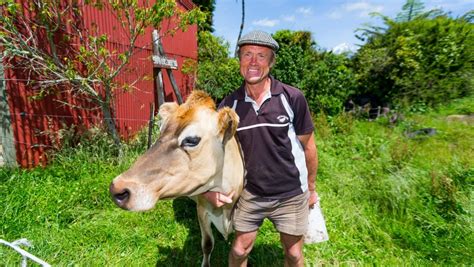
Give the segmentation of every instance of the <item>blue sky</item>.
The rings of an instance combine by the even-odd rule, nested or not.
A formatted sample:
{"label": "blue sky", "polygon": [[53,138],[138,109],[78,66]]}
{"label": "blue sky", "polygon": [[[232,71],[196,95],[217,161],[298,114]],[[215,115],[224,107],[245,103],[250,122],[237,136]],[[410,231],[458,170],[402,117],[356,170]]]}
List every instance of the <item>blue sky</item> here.
{"label": "blue sky", "polygon": [[[381,19],[369,16],[369,12],[378,12],[393,18],[400,10],[407,0],[325,0],[246,0],[245,5],[245,17],[244,34],[254,29],[258,29],[273,33],[281,29],[300,30],[310,31],[318,46],[329,51],[338,46],[354,47],[361,43],[355,36],[354,31],[367,23],[374,25],[381,25]],[[231,51],[234,47],[238,36],[241,20],[241,0],[216,0],[216,9],[214,13],[214,35],[222,37],[231,44]],[[446,11],[450,11],[453,16],[461,15],[474,8],[474,0],[428,0],[423,2],[426,10],[440,8]]]}

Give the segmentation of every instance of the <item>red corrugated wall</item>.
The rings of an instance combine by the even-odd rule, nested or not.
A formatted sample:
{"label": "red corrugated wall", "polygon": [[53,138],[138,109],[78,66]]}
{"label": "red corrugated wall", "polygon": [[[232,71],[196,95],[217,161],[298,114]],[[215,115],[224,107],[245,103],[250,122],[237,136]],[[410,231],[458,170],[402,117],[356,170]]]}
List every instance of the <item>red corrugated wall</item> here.
{"label": "red corrugated wall", "polygon": [[[23,167],[29,167],[47,163],[46,152],[57,145],[63,126],[76,125],[77,129],[87,128],[102,121],[102,114],[97,110],[87,110],[74,108],[61,104],[57,100],[71,103],[77,105],[85,103],[81,100],[70,96],[66,94],[50,96],[40,100],[33,100],[34,89],[27,85],[25,72],[7,69],[5,73],[7,81],[6,87],[14,132],[14,141],[16,149],[18,163]],[[132,90],[126,92],[116,91],[113,109],[119,131],[124,138],[128,138],[142,128],[147,125],[150,114],[150,104],[154,103],[157,110],[153,76],[152,51],[152,29],[148,28],[137,42],[132,59],[127,69],[118,76],[116,82],[133,84]],[[183,62],[186,58],[197,59],[197,26],[190,26],[186,32],[177,31],[173,36],[163,34],[173,26],[172,21],[163,21],[161,30],[163,46],[168,57],[175,58],[178,63],[178,70],[173,70],[174,76],[184,98],[192,91],[192,80],[180,72]],[[83,10],[85,26],[96,25],[98,34],[106,34],[110,37],[107,44],[108,48],[122,51],[129,47],[125,33],[120,31],[121,27],[115,17],[105,8],[101,10],[87,7]],[[165,96],[167,101],[175,100],[171,84],[164,70]],[[194,7],[190,0],[178,0],[177,4],[182,10]]]}

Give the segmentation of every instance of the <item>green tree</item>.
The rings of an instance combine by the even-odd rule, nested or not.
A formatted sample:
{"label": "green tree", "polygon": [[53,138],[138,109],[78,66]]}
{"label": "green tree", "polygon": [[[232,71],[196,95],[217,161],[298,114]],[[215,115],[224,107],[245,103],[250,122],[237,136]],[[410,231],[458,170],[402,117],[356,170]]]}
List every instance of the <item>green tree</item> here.
{"label": "green tree", "polygon": [[306,31],[300,31],[280,30],[275,33],[273,37],[279,43],[280,47],[277,53],[276,63],[272,70],[272,74],[278,79],[285,83],[290,84],[296,87],[300,87],[306,70],[310,66],[309,61],[312,54],[316,53],[315,43],[312,39],[311,33]]}
{"label": "green tree", "polygon": [[355,88],[355,77],[350,67],[350,61],[345,55],[336,55],[329,52],[322,52],[317,50],[316,44],[313,40],[310,32],[300,31],[281,30],[276,32],[273,36],[280,46],[277,56],[276,64],[272,70],[272,74],[278,79],[286,83],[301,89],[305,95],[312,112],[317,113],[322,112],[332,115],[336,114],[342,110],[343,104]]}
{"label": "green tree", "polygon": [[311,62],[310,68],[304,72],[304,76],[301,82],[301,87],[304,92],[310,108],[313,112],[318,113],[322,112],[328,115],[335,115],[343,111],[344,104],[355,91],[356,87],[356,81],[354,72],[351,67],[350,59],[343,55],[337,55],[330,52],[323,52],[314,56]]}
{"label": "green tree", "polygon": [[405,4],[403,5],[402,10],[401,12],[397,14],[396,20],[401,22],[410,21],[414,19],[417,16],[423,13],[424,8],[424,4],[422,1],[416,0],[407,0]]}
{"label": "green tree", "polygon": [[186,68],[182,69],[187,73],[194,73],[196,77],[195,81],[197,89],[203,90],[207,92],[218,102],[242,84],[242,80],[239,73],[239,64],[238,59],[229,57],[229,43],[222,38],[213,36],[209,31],[203,31],[199,33],[198,62],[186,61]]}
{"label": "green tree", "polygon": [[198,24],[199,31],[205,31],[214,32],[213,23],[213,13],[215,9],[215,0],[193,0],[193,3],[197,5],[200,9],[200,10],[206,14],[206,20]]}
{"label": "green tree", "polygon": [[[422,103],[428,105],[433,105],[450,99],[457,98],[472,94],[473,90],[474,34],[474,26],[470,20],[471,16],[467,14],[459,18],[451,18],[446,13],[432,18],[425,16],[419,16],[409,21],[397,22],[387,17],[383,17],[387,29],[370,29],[364,33],[368,42],[360,49],[354,58],[354,65],[356,69],[361,93],[367,92],[378,96],[384,100],[401,105],[411,105],[415,103]],[[434,14],[429,12],[425,14]]]}
{"label": "green tree", "polygon": [[[204,15],[196,9],[190,12],[180,11],[176,6],[176,0],[155,1],[151,4],[136,0],[73,1],[66,4],[62,1],[42,1],[36,0],[22,1],[21,6],[13,0],[0,0],[0,38],[4,59],[8,62],[7,66],[18,69],[23,69],[28,75],[29,83],[34,86],[38,96],[67,92],[78,98],[85,98],[100,108],[103,114],[107,129],[120,151],[121,144],[113,116],[112,104],[114,91],[119,90],[131,90],[132,84],[117,83],[116,78],[128,68],[128,64],[136,51],[137,40],[144,32],[147,27],[160,28],[161,22],[165,19],[175,19],[178,26],[173,31],[180,29],[184,30],[188,25],[203,21]],[[116,30],[127,36],[127,46],[121,50],[110,50],[107,44],[109,36],[97,33],[98,29],[93,26],[89,28],[84,26],[84,16],[83,11],[86,6],[100,10],[106,9],[113,14],[121,28]]]}

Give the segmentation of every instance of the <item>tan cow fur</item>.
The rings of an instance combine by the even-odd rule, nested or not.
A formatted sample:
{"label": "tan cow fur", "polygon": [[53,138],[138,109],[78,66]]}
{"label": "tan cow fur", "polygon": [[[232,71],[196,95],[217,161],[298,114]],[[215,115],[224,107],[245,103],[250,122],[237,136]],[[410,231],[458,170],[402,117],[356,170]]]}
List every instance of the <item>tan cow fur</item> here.
{"label": "tan cow fur", "polygon": [[[166,103],[161,106],[159,112],[162,121],[160,138],[145,154],[138,158],[131,168],[114,179],[110,187],[111,194],[115,196],[127,189],[130,193],[126,201],[115,201],[123,209],[138,211],[152,209],[159,199],[171,199],[182,196],[188,196],[196,201],[199,221],[202,235],[202,244],[204,256],[203,266],[208,266],[210,262],[210,254],[214,243],[210,223],[212,222],[226,239],[232,230],[230,217],[233,205],[238,198],[243,186],[244,169],[242,155],[239,145],[234,136],[238,123],[238,117],[234,111],[228,108],[223,108],[216,112],[214,103],[208,95],[200,91],[196,91],[191,94],[186,102],[179,107],[176,103]],[[235,192],[233,197],[234,203],[226,205],[220,208],[215,208],[203,198],[200,194],[207,191]],[[200,137],[200,142],[195,146],[183,145],[191,137]]]}

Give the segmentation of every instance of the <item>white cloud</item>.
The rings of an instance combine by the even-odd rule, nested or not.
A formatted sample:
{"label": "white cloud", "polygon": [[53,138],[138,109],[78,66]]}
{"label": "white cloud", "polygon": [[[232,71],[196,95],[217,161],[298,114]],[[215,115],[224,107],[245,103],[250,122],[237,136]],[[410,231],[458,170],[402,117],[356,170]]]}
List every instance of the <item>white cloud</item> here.
{"label": "white cloud", "polygon": [[253,21],[252,24],[256,26],[269,27],[273,27],[279,24],[279,20],[275,19],[272,20],[267,18],[264,18],[264,19]]}
{"label": "white cloud", "polygon": [[370,4],[366,2],[356,2],[354,3],[344,4],[344,9],[350,12],[352,11],[367,10],[371,8]]}
{"label": "white cloud", "polygon": [[382,5],[371,4],[371,3],[364,1],[360,1],[355,3],[345,4],[342,6],[343,10],[349,13],[353,12],[357,13],[359,17],[368,17],[370,12],[377,12],[381,13],[384,9]]}
{"label": "white cloud", "polygon": [[331,19],[341,19],[343,17],[343,13],[339,11],[334,11],[330,13],[329,12],[328,17]]}
{"label": "white cloud", "polygon": [[312,14],[312,10],[311,7],[299,7],[296,11],[296,12],[304,15],[307,16]]}
{"label": "white cloud", "polygon": [[371,12],[377,12],[381,13],[384,9],[383,5],[379,5],[370,3],[364,0],[359,2],[348,3],[341,5],[335,9],[325,15],[330,19],[335,20],[341,19],[345,17],[354,17],[356,16],[362,18],[367,18]]}
{"label": "white cloud", "polygon": [[436,9],[436,8],[441,9],[444,11],[457,11],[463,14],[464,13],[470,10],[472,10],[472,8],[474,1],[472,0],[452,0],[448,1],[444,0],[433,0],[429,1],[424,1],[425,10],[429,10]]}
{"label": "white cloud", "polygon": [[282,16],[282,20],[288,22],[292,22],[296,20],[294,19],[296,19],[294,15],[288,15],[286,16]]}
{"label": "white cloud", "polygon": [[357,51],[357,47],[356,47],[353,45],[346,43],[341,43],[330,50],[336,54],[349,53],[353,53]]}

